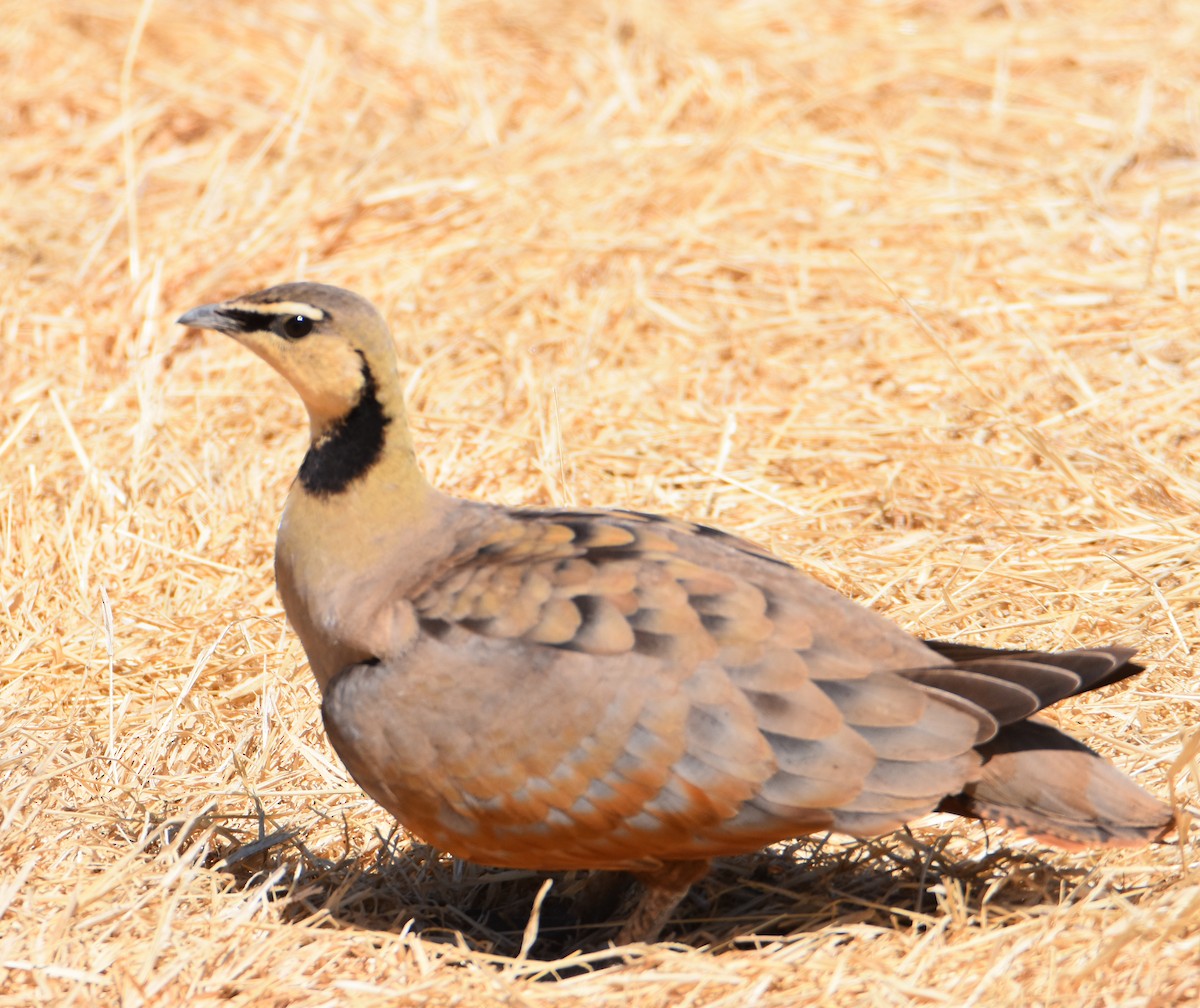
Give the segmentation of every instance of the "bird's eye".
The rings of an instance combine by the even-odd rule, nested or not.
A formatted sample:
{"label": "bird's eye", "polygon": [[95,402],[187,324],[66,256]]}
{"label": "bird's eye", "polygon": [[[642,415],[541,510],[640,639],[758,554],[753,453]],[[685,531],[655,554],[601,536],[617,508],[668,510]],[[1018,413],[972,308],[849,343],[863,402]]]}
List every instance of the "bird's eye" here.
{"label": "bird's eye", "polygon": [[307,336],[312,330],[314,326],[313,320],[303,315],[295,315],[286,319],[283,324],[284,335],[289,339],[295,340]]}

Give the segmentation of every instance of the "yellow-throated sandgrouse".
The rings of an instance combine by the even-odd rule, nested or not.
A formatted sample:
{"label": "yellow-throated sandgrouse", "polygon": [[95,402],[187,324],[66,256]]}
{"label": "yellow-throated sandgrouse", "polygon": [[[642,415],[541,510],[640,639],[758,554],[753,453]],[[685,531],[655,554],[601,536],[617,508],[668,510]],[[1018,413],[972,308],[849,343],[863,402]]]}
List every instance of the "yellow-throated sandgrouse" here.
{"label": "yellow-throated sandgrouse", "polygon": [[418,468],[407,426],[394,348],[386,323],[365,299],[337,287],[295,282],[192,310],[179,323],[227,333],[270,363],[295,387],[310,414],[311,442],[286,503],[277,538],[276,574],[287,616],[299,635],[323,694],[322,713],[331,741],[357,782],[414,833],[444,850],[485,864],[536,869],[628,869],[644,889],[618,940],[652,939],[710,859],[816,831],[877,835],[938,808],[995,820],[1064,846],[1138,845],[1160,836],[1173,822],[1172,812],[1093,751],[1033,715],[1050,703],[1136,674],[1130,648],[1100,647],[1057,654],[1013,652],[921,641],[749,542],[700,525],[621,510],[520,510],[458,499],[433,489]]}

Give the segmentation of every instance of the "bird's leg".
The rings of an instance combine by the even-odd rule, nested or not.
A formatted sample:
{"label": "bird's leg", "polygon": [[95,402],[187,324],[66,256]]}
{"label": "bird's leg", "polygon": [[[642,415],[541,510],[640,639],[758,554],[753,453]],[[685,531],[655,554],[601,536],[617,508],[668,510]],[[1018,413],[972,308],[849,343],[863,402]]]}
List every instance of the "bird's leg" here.
{"label": "bird's leg", "polygon": [[693,884],[708,872],[709,860],[670,861],[657,870],[633,873],[641,891],[638,899],[616,939],[617,946],[637,942],[652,942],[656,940],[669,917]]}
{"label": "bird's leg", "polygon": [[623,905],[628,902],[629,891],[637,885],[628,871],[594,870],[589,872],[573,899],[574,912],[582,925],[605,925],[616,916]]}

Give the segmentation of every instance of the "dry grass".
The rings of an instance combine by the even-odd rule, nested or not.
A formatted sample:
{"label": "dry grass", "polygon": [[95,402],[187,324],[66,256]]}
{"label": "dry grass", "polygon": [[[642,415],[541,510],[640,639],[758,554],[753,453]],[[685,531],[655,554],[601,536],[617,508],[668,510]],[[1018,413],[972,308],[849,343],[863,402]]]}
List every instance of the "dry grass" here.
{"label": "dry grass", "polygon": [[320,729],[316,695],[270,583],[273,524],[304,443],[302,410],[277,377],[229,341],[184,338],[171,319],[194,303],[301,276],[355,288],[386,308],[410,370],[415,430],[430,474],[449,491],[508,502],[618,503],[705,519],[749,535],[919,633],[996,644],[1060,647],[1100,640],[1138,642],[1152,667],[1136,684],[1062,705],[1059,716],[1158,793],[1197,802],[1200,480],[1200,373],[1194,324],[1200,253],[1200,8],[1189,3],[1043,2],[509,2],[422,4],[77,0],[41,5],[6,0],[0,8],[0,347],[0,549],[0,1005],[148,1004],[1011,1005],[1172,1005],[1200,1000],[1200,868],[1190,840],[1141,852],[1073,856],[946,819],[867,845],[810,842],[724,863],[684,905],[664,944],[538,982],[549,967],[518,953],[539,878],[446,861],[405,836],[349,783]]}

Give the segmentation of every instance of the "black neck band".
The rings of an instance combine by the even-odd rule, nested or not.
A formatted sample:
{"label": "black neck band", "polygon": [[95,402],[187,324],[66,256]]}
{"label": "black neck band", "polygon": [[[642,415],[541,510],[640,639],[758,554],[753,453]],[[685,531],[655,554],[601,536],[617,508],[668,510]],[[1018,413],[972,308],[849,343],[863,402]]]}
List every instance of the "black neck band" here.
{"label": "black neck band", "polygon": [[299,468],[299,481],[308,492],[322,497],[343,493],[352,482],[364,475],[379,461],[383,451],[386,428],[390,421],[377,397],[377,386],[373,375],[365,360],[362,365],[363,387],[359,398],[354,407],[309,448]]}

